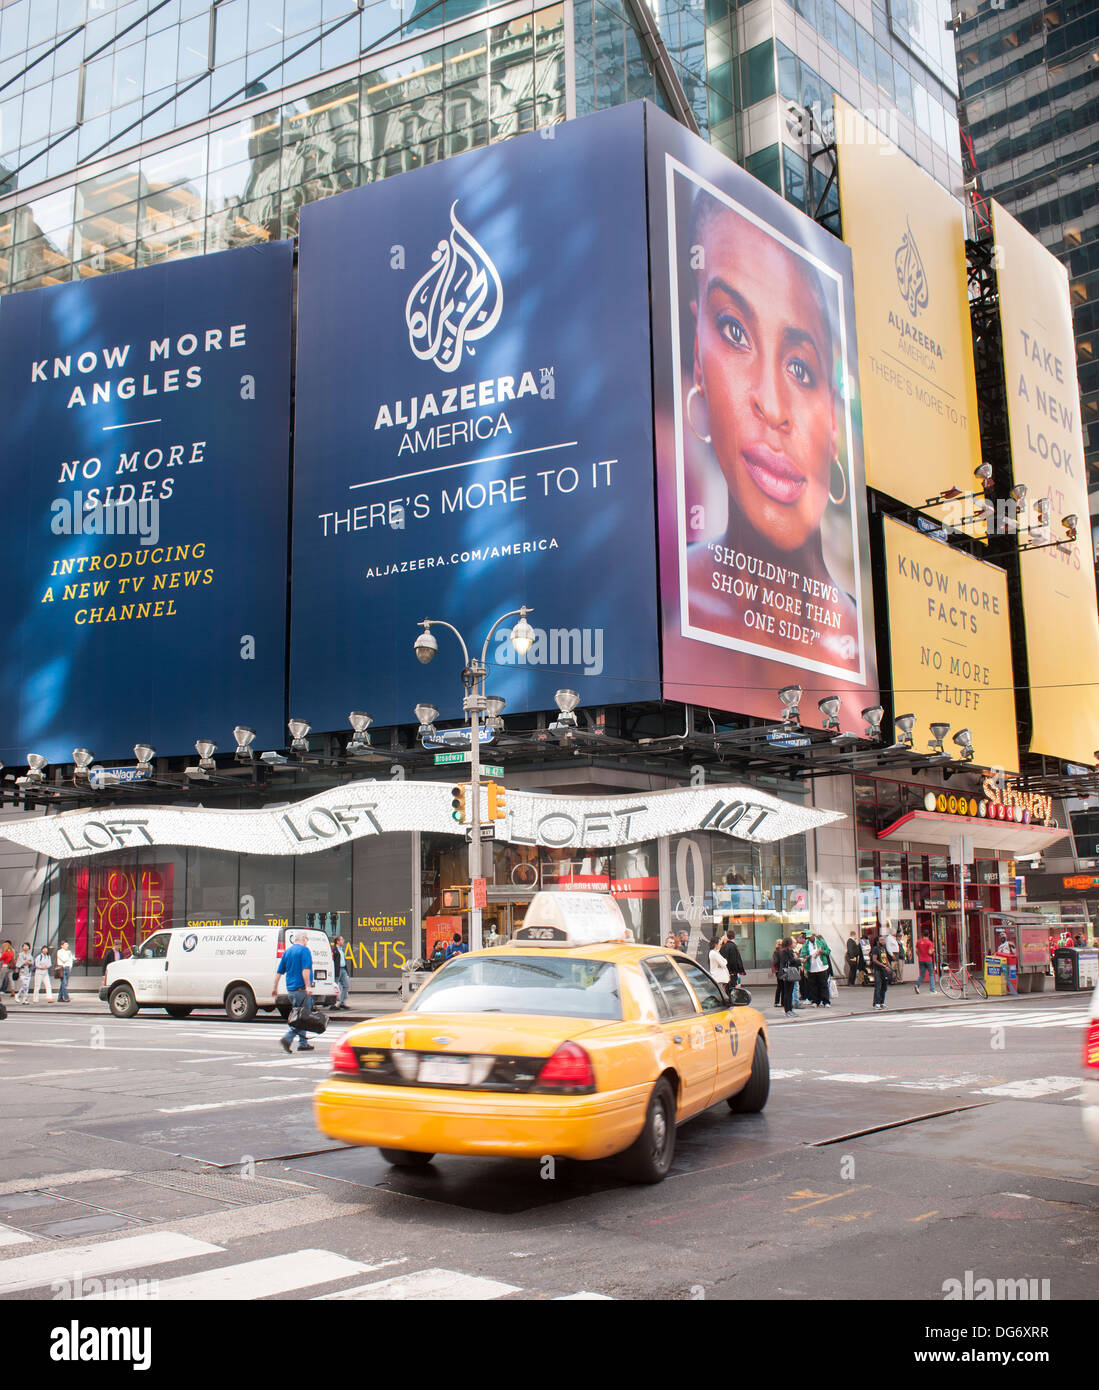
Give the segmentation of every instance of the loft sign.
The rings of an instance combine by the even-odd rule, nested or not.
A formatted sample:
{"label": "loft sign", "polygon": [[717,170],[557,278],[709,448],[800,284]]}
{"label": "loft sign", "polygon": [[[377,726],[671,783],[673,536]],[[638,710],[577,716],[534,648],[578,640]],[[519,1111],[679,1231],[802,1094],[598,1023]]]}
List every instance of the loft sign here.
{"label": "loft sign", "polygon": [[377,802],[367,803],[347,803],[329,808],[324,806],[316,807],[303,816],[296,812],[285,812],[281,817],[281,822],[292,839],[299,845],[311,840],[331,840],[343,836],[350,839],[372,831],[363,829],[356,833],[353,828],[365,821],[376,835],[383,833],[383,826],[374,813],[377,808]]}
{"label": "loft sign", "polygon": [[[267,856],[305,855],[366,836],[419,831],[462,836],[467,828],[452,821],[450,786],[441,782],[378,782],[366,779],[326,790],[294,804],[255,809],[213,809],[206,807],[150,806],[135,810],[97,809],[3,821],[0,837],[50,858],[64,860],[145,846],[185,846]],[[750,788],[730,786],[722,789],[684,788],[637,794],[586,797],[514,790],[509,793],[507,815],[494,823],[496,840],[516,844],[593,849],[642,843],[694,831],[711,831],[750,841],[771,841],[806,832],[841,818],[838,813],[819,811]],[[370,800],[358,800],[358,788]]]}

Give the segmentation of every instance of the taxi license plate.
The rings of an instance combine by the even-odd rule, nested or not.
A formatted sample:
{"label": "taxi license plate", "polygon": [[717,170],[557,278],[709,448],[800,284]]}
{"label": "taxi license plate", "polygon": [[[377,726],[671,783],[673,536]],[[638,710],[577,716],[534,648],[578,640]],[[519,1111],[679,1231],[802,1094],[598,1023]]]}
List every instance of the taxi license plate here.
{"label": "taxi license plate", "polygon": [[417,1078],[421,1084],[439,1083],[448,1084],[468,1084],[470,1073],[470,1064],[468,1059],[459,1057],[430,1057],[421,1060]]}

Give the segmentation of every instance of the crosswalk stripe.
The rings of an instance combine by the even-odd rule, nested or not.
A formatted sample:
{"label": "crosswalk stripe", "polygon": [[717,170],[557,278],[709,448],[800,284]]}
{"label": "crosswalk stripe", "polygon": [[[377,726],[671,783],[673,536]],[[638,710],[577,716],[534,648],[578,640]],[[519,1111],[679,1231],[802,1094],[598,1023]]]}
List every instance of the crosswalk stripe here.
{"label": "crosswalk stripe", "polygon": [[0,1294],[46,1286],[57,1280],[73,1281],[77,1275],[94,1276],[132,1269],[150,1267],[205,1254],[223,1253],[224,1247],[171,1232],[124,1237],[95,1244],[66,1247],[0,1261]]}
{"label": "crosswalk stripe", "polygon": [[12,1229],[6,1226],[0,1225],[0,1247],[31,1242],[33,1238],[29,1235]]}
{"label": "crosswalk stripe", "polygon": [[980,1089],[978,1094],[1019,1098],[1028,1098],[1080,1089],[1082,1084],[1080,1078],[1053,1075],[1045,1077],[1032,1078]]}
{"label": "crosswalk stripe", "polygon": [[350,1300],[354,1301],[391,1300],[479,1301],[496,1299],[521,1291],[519,1287],[489,1279],[440,1268],[431,1268],[392,1277],[332,1294],[320,1296],[325,1300]]}
{"label": "crosswalk stripe", "polygon": [[576,1301],[587,1300],[614,1301],[611,1296],[588,1291],[580,1291],[567,1295],[559,1295],[553,1301]]}
{"label": "crosswalk stripe", "polygon": [[868,1084],[878,1082],[884,1082],[890,1080],[894,1074],[883,1075],[858,1073],[847,1073],[825,1074],[821,1076],[821,1080],[845,1082],[859,1084]]}
{"label": "crosswalk stripe", "polygon": [[[138,1297],[160,1300],[214,1299],[231,1300],[254,1300],[313,1287],[317,1285],[360,1275],[372,1267],[331,1252],[313,1248],[212,1269],[163,1281],[155,1281],[135,1291]],[[110,1294],[97,1293],[90,1296],[90,1301],[104,1301]]]}
{"label": "crosswalk stripe", "polygon": [[178,1114],[203,1112],[256,1104],[286,1101],[313,1097],[313,1091],[292,1093],[279,1093],[275,1095],[240,1099],[218,1102],[200,1103],[176,1108],[161,1108],[157,1113],[168,1114]]}

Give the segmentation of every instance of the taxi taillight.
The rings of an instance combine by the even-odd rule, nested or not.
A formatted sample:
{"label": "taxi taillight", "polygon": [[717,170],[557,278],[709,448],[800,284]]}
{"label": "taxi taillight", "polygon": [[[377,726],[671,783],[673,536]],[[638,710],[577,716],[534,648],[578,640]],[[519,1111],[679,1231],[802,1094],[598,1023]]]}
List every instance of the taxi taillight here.
{"label": "taxi taillight", "polygon": [[330,1052],[331,1071],[358,1074],[359,1070],[358,1060],[354,1051],[346,1039],[340,1039],[332,1048]]}
{"label": "taxi taillight", "polygon": [[1094,1019],[1089,1022],[1085,1037],[1083,1053],[1083,1063],[1085,1068],[1089,1070],[1099,1070],[1099,1019]]}
{"label": "taxi taillight", "polygon": [[595,1076],[590,1057],[584,1049],[574,1042],[565,1042],[552,1054],[543,1067],[533,1089],[569,1092],[590,1092],[595,1090]]}

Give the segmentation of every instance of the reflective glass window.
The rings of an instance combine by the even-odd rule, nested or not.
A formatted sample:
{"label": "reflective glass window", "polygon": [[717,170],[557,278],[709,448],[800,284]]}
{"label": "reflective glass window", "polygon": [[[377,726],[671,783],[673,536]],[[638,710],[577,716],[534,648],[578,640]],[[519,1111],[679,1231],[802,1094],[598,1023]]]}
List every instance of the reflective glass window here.
{"label": "reflective glass window", "polygon": [[857,65],[858,59],[854,18],[842,5],[836,4],[836,45],[840,53],[850,62]]}

